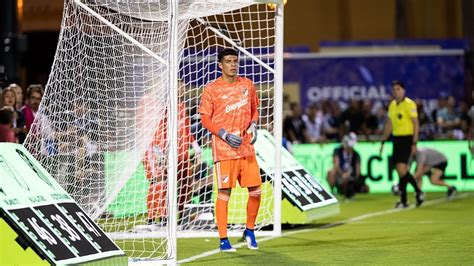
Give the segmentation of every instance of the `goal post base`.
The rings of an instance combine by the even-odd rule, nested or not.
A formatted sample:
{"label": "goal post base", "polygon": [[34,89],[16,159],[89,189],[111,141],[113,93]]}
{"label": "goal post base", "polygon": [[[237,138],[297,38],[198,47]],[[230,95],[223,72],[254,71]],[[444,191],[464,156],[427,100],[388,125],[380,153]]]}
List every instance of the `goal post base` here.
{"label": "goal post base", "polygon": [[[166,232],[162,231],[156,231],[152,232],[135,233],[137,232],[129,233],[125,232],[117,233],[107,233],[108,237],[114,240],[125,240],[140,239],[144,239],[161,238],[166,236]],[[218,231],[204,231],[200,232],[196,231],[179,231],[177,235],[179,239],[180,238],[218,238],[219,236]],[[275,236],[279,235],[272,231],[255,231],[255,235],[260,237]],[[229,231],[228,234],[229,237],[241,237],[243,232],[239,231]]]}

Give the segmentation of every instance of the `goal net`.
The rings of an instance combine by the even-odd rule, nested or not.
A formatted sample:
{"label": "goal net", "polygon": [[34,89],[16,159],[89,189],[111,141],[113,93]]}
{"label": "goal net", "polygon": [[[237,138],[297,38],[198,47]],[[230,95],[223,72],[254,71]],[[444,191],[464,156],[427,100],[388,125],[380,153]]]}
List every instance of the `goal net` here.
{"label": "goal net", "polygon": [[[175,253],[170,242],[176,239],[170,217],[177,217],[177,236],[200,237],[218,236],[214,219],[215,184],[213,180],[213,165],[210,147],[210,133],[201,126],[198,110],[201,93],[205,85],[221,75],[217,65],[217,53],[224,48],[231,47],[238,50],[240,59],[239,74],[254,81],[260,98],[260,113],[259,128],[273,132],[274,120],[275,10],[264,1],[236,0],[178,0],[177,43],[171,39],[172,14],[169,1],[155,0],[66,0],[61,30],[53,66],[41,105],[25,144],[28,149],[82,207],[116,242],[132,258],[170,259]],[[245,189],[235,188],[229,206],[229,235],[240,235],[245,226],[247,194]],[[264,180],[262,201],[255,230],[261,231],[273,223],[273,183],[269,176],[262,176]],[[178,85],[170,79],[172,56],[178,57],[177,71]],[[176,191],[169,190],[170,182],[176,182]],[[171,163],[177,171],[171,175],[168,170]],[[177,206],[170,201],[170,193],[174,193]],[[169,128],[177,128],[174,141]]]}

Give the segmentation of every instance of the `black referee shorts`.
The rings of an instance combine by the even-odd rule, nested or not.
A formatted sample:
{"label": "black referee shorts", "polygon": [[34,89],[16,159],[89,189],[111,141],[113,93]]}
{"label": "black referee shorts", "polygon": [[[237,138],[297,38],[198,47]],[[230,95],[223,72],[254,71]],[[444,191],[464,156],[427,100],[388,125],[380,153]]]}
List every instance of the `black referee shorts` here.
{"label": "black referee shorts", "polygon": [[411,153],[411,149],[413,141],[413,136],[411,135],[409,136],[393,136],[393,161],[395,164],[399,163],[403,163],[407,164],[409,161]]}

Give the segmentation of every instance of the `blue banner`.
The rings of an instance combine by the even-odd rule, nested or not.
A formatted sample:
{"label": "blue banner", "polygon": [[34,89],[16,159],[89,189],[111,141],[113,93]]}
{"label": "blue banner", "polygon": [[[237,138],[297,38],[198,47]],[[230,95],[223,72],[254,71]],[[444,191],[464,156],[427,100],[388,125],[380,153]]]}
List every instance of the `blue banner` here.
{"label": "blue banner", "polygon": [[364,99],[375,101],[389,101],[391,93],[390,82],[396,79],[403,81],[407,90],[407,96],[411,98],[419,98],[425,100],[427,108],[433,108],[438,97],[452,95],[458,100],[464,98],[464,55],[462,50],[445,51],[417,54],[407,52],[403,54],[385,53],[378,55],[344,55],[328,56],[313,54],[309,54],[297,56],[286,56],[284,64],[284,83],[290,82],[299,83],[301,104],[305,106],[309,103],[328,99],[342,101],[347,101],[353,98]]}
{"label": "blue banner", "polygon": [[432,47],[437,47],[443,49],[462,49],[466,50],[469,49],[469,41],[466,39],[414,39],[410,40],[376,40],[354,41],[323,41],[319,42],[319,47],[322,49],[326,48],[343,47],[406,47],[417,47],[421,48]]}

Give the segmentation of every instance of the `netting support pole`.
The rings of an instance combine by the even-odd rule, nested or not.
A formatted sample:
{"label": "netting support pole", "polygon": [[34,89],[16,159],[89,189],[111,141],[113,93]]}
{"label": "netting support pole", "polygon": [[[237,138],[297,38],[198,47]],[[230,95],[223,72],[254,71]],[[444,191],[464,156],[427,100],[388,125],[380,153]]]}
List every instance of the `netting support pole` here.
{"label": "netting support pole", "polygon": [[274,97],[275,101],[274,114],[274,119],[275,127],[274,125],[275,151],[275,171],[273,180],[274,182],[274,226],[273,230],[276,235],[281,235],[281,203],[282,199],[281,186],[281,162],[282,142],[283,96],[283,48],[284,40],[283,42],[284,18],[284,4],[282,0],[277,6],[275,20],[275,72],[274,76],[275,82],[275,88]]}
{"label": "netting support pole", "polygon": [[168,65],[168,63],[162,58],[153,52],[135,39],[131,36],[123,31],[108,20],[93,10],[85,4],[83,3],[79,0],[74,0],[75,3],[82,8],[102,22],[135,45],[164,65]]}
{"label": "netting support pole", "polygon": [[168,70],[169,78],[168,82],[169,86],[169,95],[170,99],[169,103],[168,122],[168,130],[167,131],[169,143],[168,174],[168,186],[167,190],[168,200],[168,227],[169,236],[167,244],[168,258],[175,263],[172,264],[176,266],[177,256],[177,194],[178,148],[178,103],[178,21],[178,0],[171,0],[169,8],[170,12],[169,23],[169,66]]}
{"label": "netting support pole", "polygon": [[273,74],[275,73],[274,69],[254,55],[249,52],[244,48],[239,45],[233,40],[224,34],[218,29],[208,24],[206,21],[201,18],[196,18],[196,20],[208,29],[213,32],[217,35],[222,38],[229,43],[235,48],[253,60]]}

